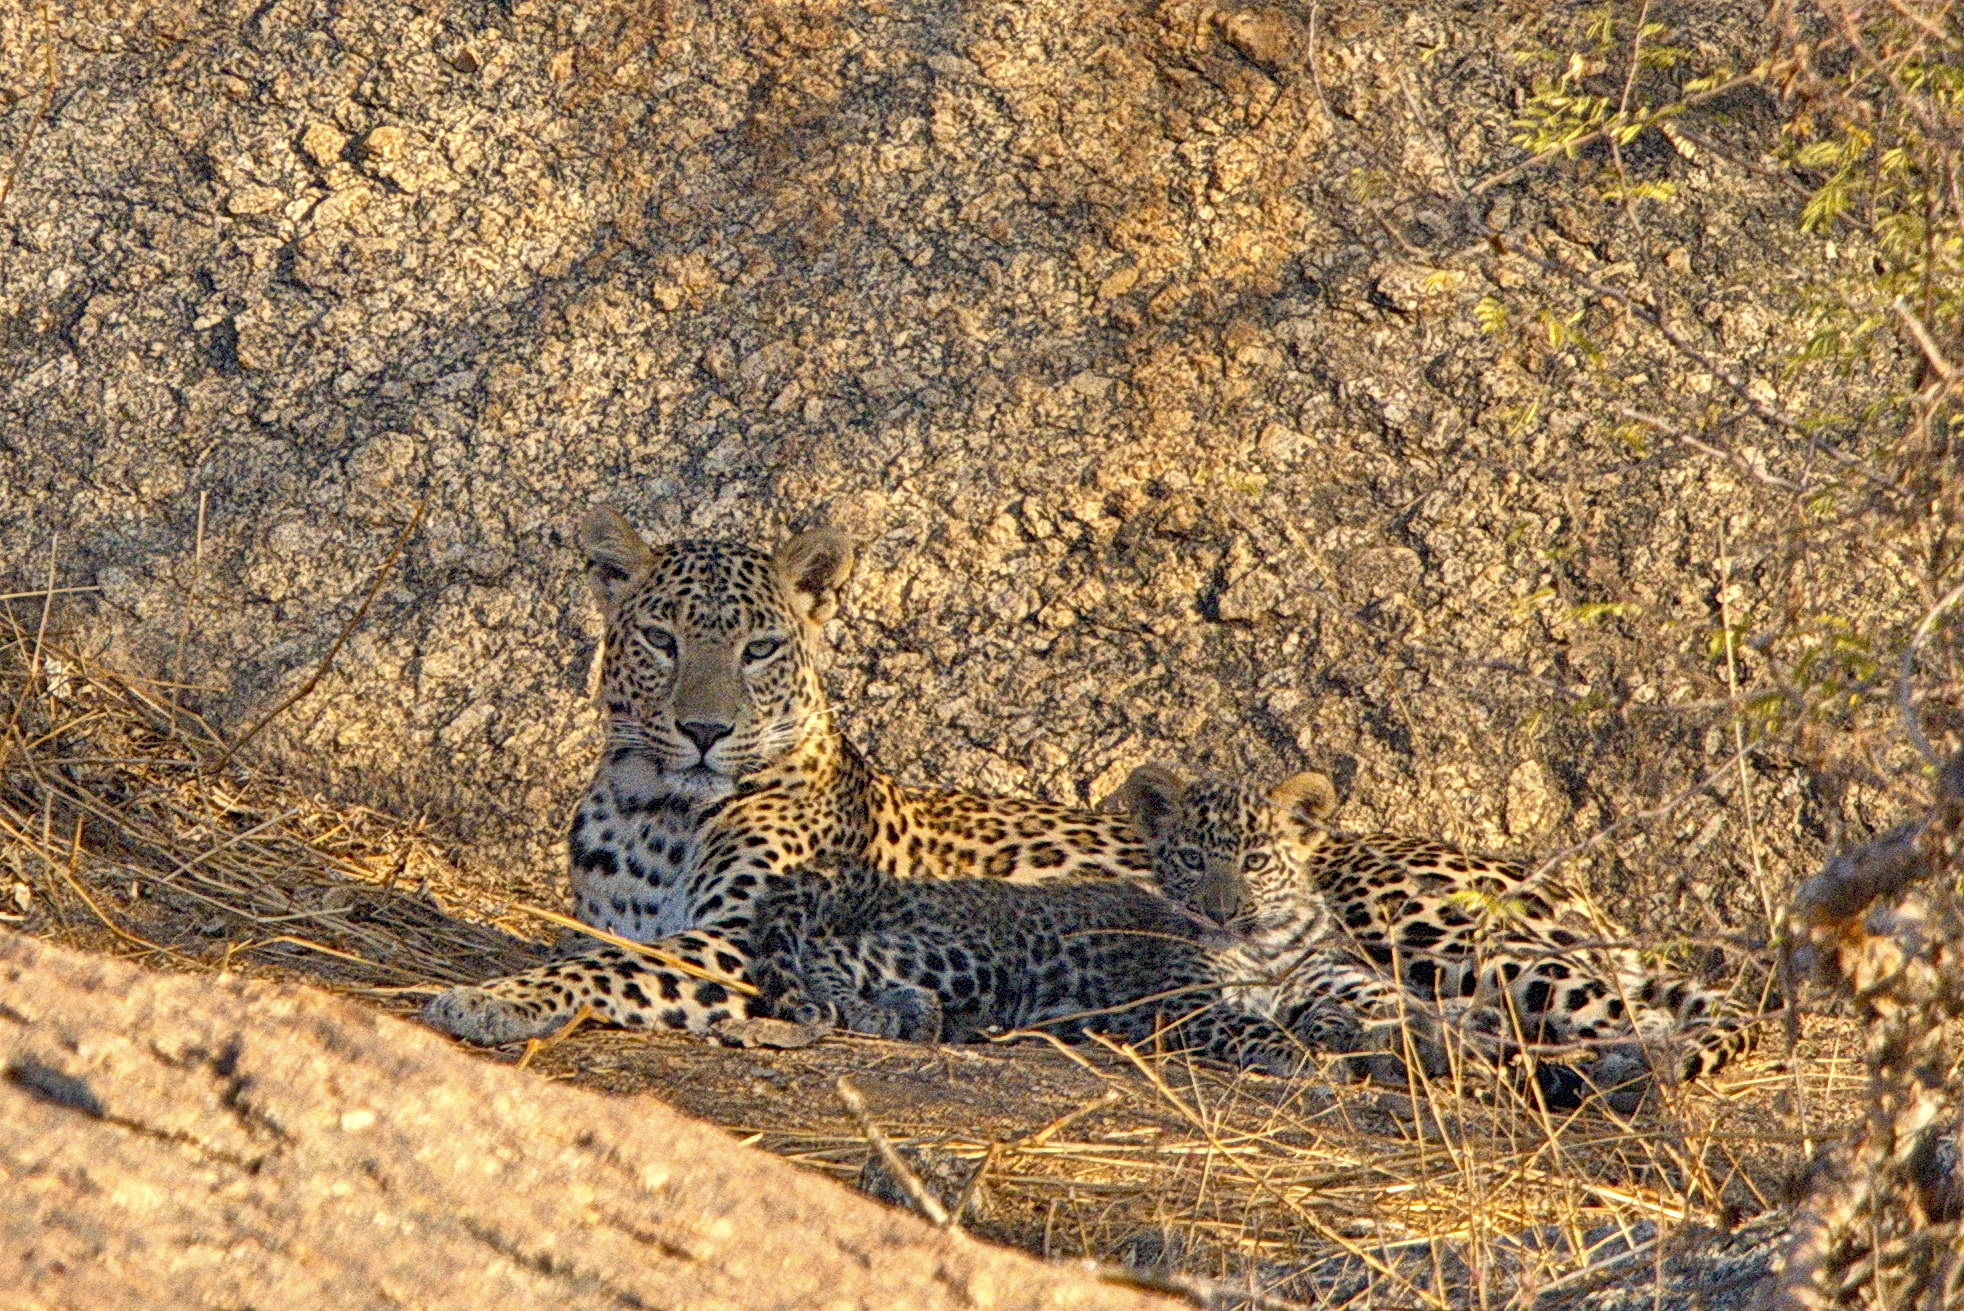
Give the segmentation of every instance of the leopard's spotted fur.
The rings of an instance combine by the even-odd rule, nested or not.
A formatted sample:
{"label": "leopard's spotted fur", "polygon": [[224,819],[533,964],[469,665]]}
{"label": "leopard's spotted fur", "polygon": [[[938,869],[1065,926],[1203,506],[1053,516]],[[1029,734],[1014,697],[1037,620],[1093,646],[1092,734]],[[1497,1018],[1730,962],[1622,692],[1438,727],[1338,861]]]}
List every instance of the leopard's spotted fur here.
{"label": "leopard's spotted fur", "polygon": [[429,1023],[477,1043],[501,1043],[550,1033],[585,1010],[606,1023],[703,1031],[758,1008],[737,985],[746,983],[751,906],[765,876],[809,862],[857,860],[897,878],[999,877],[1022,881],[1146,876],[1146,858],[1124,818],[1041,802],[909,789],[875,770],[832,723],[818,673],[820,634],[852,565],[852,549],[838,533],[822,529],[796,537],[771,554],[741,545],[687,540],[651,549],[617,512],[602,507],[586,523],[582,539],[607,628],[600,689],[609,739],[571,828],[571,871],[578,918],[618,936],[655,945],[691,967],[684,972],[612,946],[597,946],[529,972],[443,993],[424,1009]]}
{"label": "leopard's spotted fur", "polygon": [[[1629,1085],[1643,1075],[1648,1052],[1668,1053],[1683,1079],[1713,1073],[1745,1049],[1749,1032],[1721,995],[1643,957],[1579,895],[1515,862],[1471,854],[1438,841],[1344,834],[1325,826],[1335,795],[1321,775],[1298,776],[1265,797],[1233,779],[1211,778],[1189,788],[1167,772],[1150,766],[1135,773],[1118,795],[1150,840],[1156,873],[1173,897],[1239,899],[1227,922],[1241,926],[1252,974],[1279,979],[1275,987],[1228,993],[1230,998],[1301,1030],[1300,1017],[1321,1005],[1352,1014],[1360,1032],[1381,1031],[1399,1015],[1407,1033],[1401,1045],[1437,1071],[1449,1037],[1496,1061],[1536,1048],[1568,1048],[1597,1088]],[[1540,1085],[1566,1103],[1582,1092],[1568,1066],[1551,1065]],[[1375,989],[1356,980],[1357,969],[1378,982]]]}

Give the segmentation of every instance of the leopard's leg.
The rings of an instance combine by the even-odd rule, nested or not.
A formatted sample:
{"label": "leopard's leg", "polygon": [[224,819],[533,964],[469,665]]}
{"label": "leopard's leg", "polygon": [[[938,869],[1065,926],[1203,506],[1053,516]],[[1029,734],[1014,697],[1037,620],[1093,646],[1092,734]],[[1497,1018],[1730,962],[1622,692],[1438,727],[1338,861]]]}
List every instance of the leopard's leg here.
{"label": "leopard's leg", "polygon": [[737,942],[719,933],[698,930],[656,943],[660,950],[700,968],[708,978],[693,975],[606,943],[526,972],[444,992],[425,1005],[421,1018],[434,1028],[478,1045],[495,1045],[543,1037],[565,1026],[584,1006],[602,1023],[633,1029],[664,1028],[706,1033],[725,1020],[762,1014],[763,1007],[730,984],[747,985],[747,954]]}
{"label": "leopard's leg", "polygon": [[852,1031],[913,1042],[938,1043],[943,1031],[943,1012],[939,996],[930,989],[904,981],[892,981],[876,988],[869,996],[857,998],[844,1009],[844,1026]]}
{"label": "leopard's leg", "polygon": [[1427,1075],[1440,1074],[1447,1068],[1433,1012],[1403,986],[1345,951],[1313,953],[1294,969],[1277,1008],[1277,1017],[1291,1033],[1317,1050],[1354,1055],[1345,1067],[1354,1076],[1380,1082],[1405,1083],[1407,1060],[1414,1060]]}
{"label": "leopard's leg", "polygon": [[1253,1015],[1216,1005],[1197,1017],[1185,1036],[1192,1050],[1235,1066],[1281,1076],[1292,1076],[1302,1073],[1311,1055],[1296,1036],[1264,1016]]}
{"label": "leopard's leg", "polygon": [[1633,985],[1624,985],[1631,995],[1632,1017],[1643,1045],[1668,1057],[1668,1063],[1680,1079],[1692,1080],[1712,1075],[1751,1050],[1755,1036],[1747,1018],[1733,1009],[1725,995],[1671,970],[1653,967]]}
{"label": "leopard's leg", "polygon": [[[1595,1099],[1620,1112],[1635,1111],[1654,1080],[1644,1045],[1616,988],[1603,977],[1610,972],[1601,960],[1549,953],[1541,943],[1531,941],[1517,954],[1503,950],[1495,960],[1496,985],[1482,1000],[1498,993],[1498,1006],[1475,1011],[1492,1040],[1497,1066],[1518,1068],[1532,1081],[1539,1100],[1551,1110],[1571,1110]],[[1575,1048],[1573,1056],[1555,1057],[1536,1048]]]}

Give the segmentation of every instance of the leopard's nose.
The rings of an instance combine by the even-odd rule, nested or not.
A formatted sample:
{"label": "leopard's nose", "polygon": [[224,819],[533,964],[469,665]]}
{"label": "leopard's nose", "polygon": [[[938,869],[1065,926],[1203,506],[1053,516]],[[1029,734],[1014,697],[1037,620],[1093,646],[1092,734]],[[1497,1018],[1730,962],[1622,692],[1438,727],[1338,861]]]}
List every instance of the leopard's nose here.
{"label": "leopard's nose", "polygon": [[733,732],[733,725],[717,722],[690,721],[678,724],[679,730],[698,747],[699,752],[706,755],[716,743]]}
{"label": "leopard's nose", "polygon": [[1242,881],[1234,872],[1210,869],[1202,878],[1196,893],[1199,909],[1218,924],[1225,926],[1231,923],[1241,910],[1245,891]]}

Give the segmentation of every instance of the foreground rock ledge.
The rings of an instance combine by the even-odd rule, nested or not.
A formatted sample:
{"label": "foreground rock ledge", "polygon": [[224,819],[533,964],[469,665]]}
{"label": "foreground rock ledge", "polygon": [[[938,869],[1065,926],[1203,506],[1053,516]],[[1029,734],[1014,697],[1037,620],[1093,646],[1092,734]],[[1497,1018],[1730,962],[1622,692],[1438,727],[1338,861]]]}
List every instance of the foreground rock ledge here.
{"label": "foreground rock ledge", "polygon": [[26,1307],[281,1305],[359,1307],[921,1308],[1143,1308],[1167,1303],[929,1227],[731,1140],[649,1098],[607,1098],[471,1059],[425,1031],[313,991],[221,976],[164,976],[0,932],[0,1279]]}

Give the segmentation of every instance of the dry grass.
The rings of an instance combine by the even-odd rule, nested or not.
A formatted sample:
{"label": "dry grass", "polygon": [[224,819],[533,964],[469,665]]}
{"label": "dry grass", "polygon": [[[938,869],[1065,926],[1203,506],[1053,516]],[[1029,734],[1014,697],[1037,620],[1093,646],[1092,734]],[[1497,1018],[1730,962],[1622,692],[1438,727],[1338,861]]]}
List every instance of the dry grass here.
{"label": "dry grass", "polygon": [[[1563,1118],[1529,1106],[1489,1106],[1442,1091],[1233,1074],[1116,1048],[1068,1048],[1033,1037],[988,1048],[928,1049],[847,1037],[795,1052],[731,1051],[675,1035],[578,1034],[531,1058],[542,1075],[624,1092],[653,1091],[811,1168],[851,1179],[866,1169],[867,1133],[832,1091],[842,1074],[866,1090],[870,1115],[972,1231],[1054,1256],[1126,1264],[1148,1282],[1177,1273],[1188,1293],[1220,1305],[1342,1304],[1360,1307],[1562,1306],[1605,1284],[1656,1278],[1673,1233],[1690,1225],[1722,1225],[1773,1205],[1791,1172],[1853,1115],[1861,1070],[1848,1026],[1810,1020],[1791,1064],[1764,1055],[1734,1069],[1714,1088],[1670,1089],[1630,1120],[1594,1111]],[[306,796],[231,759],[218,732],[174,700],[175,689],[102,668],[34,617],[0,614],[0,921],[40,936],[176,970],[238,970],[306,982],[402,1012],[431,989],[532,964],[542,923],[521,907],[471,894],[471,881],[413,824]]]}

